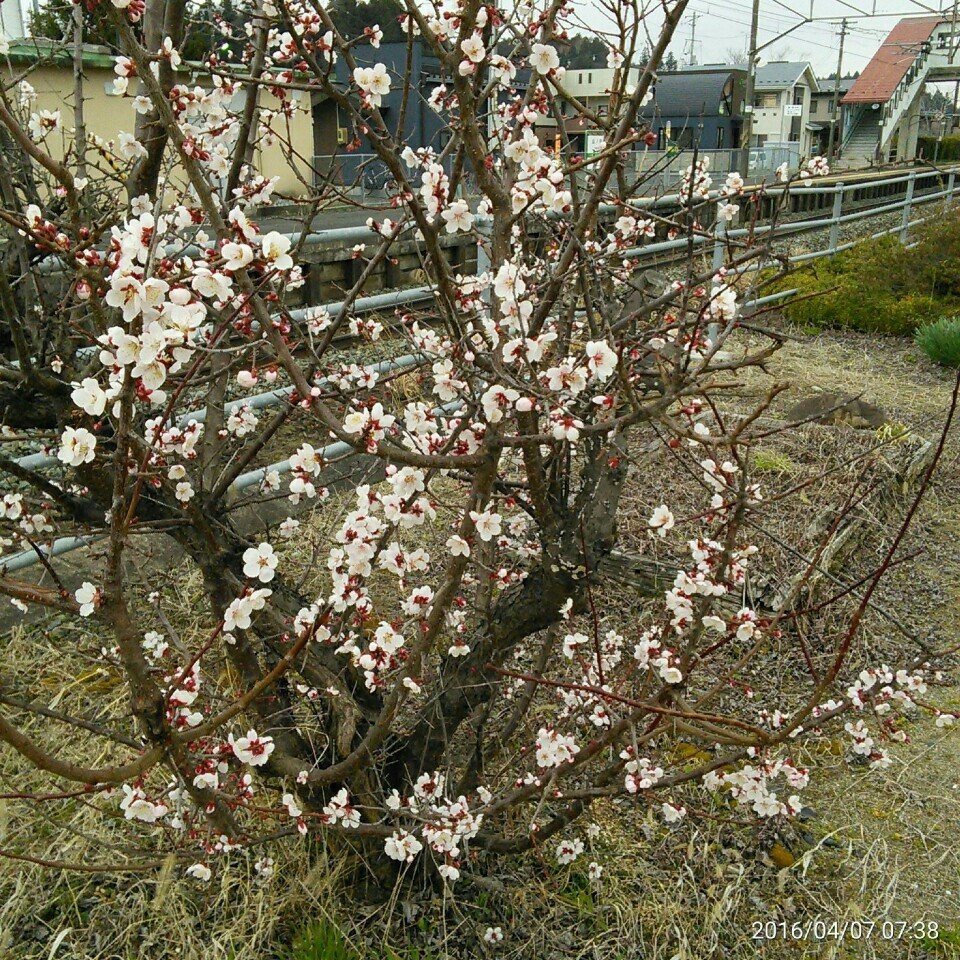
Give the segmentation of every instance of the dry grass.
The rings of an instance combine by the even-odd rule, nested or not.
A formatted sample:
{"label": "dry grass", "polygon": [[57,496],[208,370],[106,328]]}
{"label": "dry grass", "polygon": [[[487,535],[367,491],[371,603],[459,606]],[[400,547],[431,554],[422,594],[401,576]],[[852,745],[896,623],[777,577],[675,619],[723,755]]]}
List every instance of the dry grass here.
{"label": "dry grass", "polygon": [[[487,925],[501,925],[508,937],[496,955],[515,958],[780,958],[807,956],[867,958],[949,957],[951,946],[907,941],[826,942],[820,951],[787,941],[757,942],[751,938],[753,920],[937,919],[951,932],[960,931],[960,858],[954,838],[960,795],[960,743],[955,733],[920,719],[910,725],[911,743],[893,747],[894,765],[883,774],[867,773],[832,753],[829,740],[817,747],[821,772],[806,797],[815,816],[780,833],[745,834],[708,821],[670,831],[634,803],[606,802],[590,814],[601,830],[587,857],[564,869],[551,860],[485,861],[482,880],[461,882],[454,900],[420,890],[398,891],[387,903],[367,903],[345,873],[345,859],[319,842],[285,841],[271,849],[277,872],[264,882],[253,871],[254,854],[239,856],[206,887],[186,879],[174,862],[142,875],[53,871],[18,861],[0,859],[0,955],[21,958],[123,958],[349,960],[356,956],[413,960],[486,956],[480,935]],[[846,334],[799,340],[786,347],[771,373],[796,385],[770,412],[776,419],[800,396],[819,388],[861,393],[886,408],[892,419],[929,437],[935,432],[949,392],[949,375],[921,359],[913,345]],[[879,601],[939,647],[956,641],[960,614],[960,469],[954,437],[946,463],[905,549],[924,551],[891,575]],[[115,674],[94,665],[93,655],[107,639],[53,618],[42,629],[12,630],[4,641],[4,673],[11,681],[77,712],[97,710],[125,724],[126,704]],[[100,796],[46,805],[7,799],[0,810],[0,847],[37,857],[88,863],[123,857],[138,833],[115,815],[117,801]],[[875,438],[843,428],[816,427],[770,438],[753,455],[765,488],[775,491],[867,447]],[[806,502],[778,513],[763,545],[775,570],[792,562],[776,540],[795,541],[812,507],[836,501],[846,480],[838,473],[809,488]],[[162,572],[153,583],[176,608],[176,628],[188,646],[204,629],[197,581],[183,566]],[[632,483],[621,530],[625,549],[651,551],[644,520],[661,498],[656,480],[639,472]],[[894,661],[915,652],[881,617],[869,618],[860,655]],[[294,548],[304,556],[322,548],[348,502],[336,496],[305,527]],[[52,782],[0,751],[0,790],[48,790]],[[612,626],[630,624],[631,600],[622,587],[607,587],[603,600]],[[58,729],[57,750],[103,764],[115,753],[89,757],[88,738]],[[948,663],[943,681],[929,696],[941,705],[960,706],[960,692]],[[758,667],[757,684],[779,682],[777,650],[771,649]],[[770,857],[776,843],[792,852],[796,864],[780,870]],[[590,858],[607,868],[599,886],[585,877]],[[734,414],[752,399],[742,394],[724,401],[725,413]],[[747,387],[755,399],[766,383],[759,374]],[[878,523],[876,551],[891,532]],[[694,490],[679,489],[677,496],[696,503]],[[34,726],[33,734],[51,737],[48,727]]]}

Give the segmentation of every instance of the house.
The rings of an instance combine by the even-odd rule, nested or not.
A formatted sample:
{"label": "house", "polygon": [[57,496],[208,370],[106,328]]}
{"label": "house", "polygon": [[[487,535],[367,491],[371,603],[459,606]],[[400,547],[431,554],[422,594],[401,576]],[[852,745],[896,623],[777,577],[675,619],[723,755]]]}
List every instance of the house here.
{"label": "house", "polygon": [[[383,43],[377,50],[363,44],[353,48],[353,55],[359,67],[368,67],[380,62],[385,65],[392,81],[389,93],[383,96],[379,110],[392,134],[401,142],[414,148],[429,147],[440,153],[450,135],[441,116],[428,103],[430,96],[441,83],[439,60],[421,39],[408,46],[406,42]],[[362,130],[357,130],[349,117],[334,100],[319,91],[311,95],[314,165],[320,176],[331,176],[341,184],[352,184],[359,179],[370,187],[381,187],[390,176],[384,166],[375,156]],[[349,68],[341,57],[335,67],[336,84],[346,90],[350,83]],[[402,109],[408,70],[410,79],[410,94],[406,109]],[[403,130],[397,129],[402,120]]]}
{"label": "house", "polygon": [[[276,194],[291,197],[303,196],[312,184],[329,176],[342,185],[353,185],[358,178],[368,185],[382,186],[387,178],[386,167],[374,157],[362,130],[358,130],[333,100],[318,92],[290,90],[296,109],[283,133],[290,139],[289,151],[277,138],[258,138],[252,166],[265,177],[277,177]],[[439,83],[439,63],[421,40],[411,45],[410,62],[411,91],[406,109],[401,111],[408,56],[406,43],[383,43],[378,50],[365,45],[354,47],[353,56],[362,67],[384,62],[393,82],[379,109],[392,133],[403,118],[400,140],[416,148],[428,146],[441,151],[448,136],[444,122],[427,100]],[[11,42],[6,77],[18,77],[29,67],[27,79],[38,95],[31,110],[59,111],[66,127],[73,125],[73,77],[72,50],[51,41],[38,38]],[[125,98],[113,89],[115,58],[107,46],[85,45],[82,58],[85,81],[84,117],[88,133],[105,141],[116,140],[121,132],[135,132],[134,83]],[[177,73],[179,84],[208,87],[212,79],[199,64],[182,63]],[[334,70],[337,83],[345,92],[350,86],[349,69],[341,57]],[[277,103],[266,87],[260,94],[260,103],[267,111]],[[62,146],[62,137],[48,142],[55,155]]]}
{"label": "house", "polygon": [[[743,98],[746,74],[744,70],[721,65],[705,65],[659,75],[651,91],[651,99],[640,109],[640,117],[658,137],[655,149],[688,149],[696,145],[701,149],[725,149],[738,147],[743,111]],[[591,112],[604,117],[609,107],[609,91],[614,82],[614,70],[606,68],[569,69],[563,80],[564,89]],[[566,118],[564,128],[572,152],[589,155],[603,140],[603,135],[564,101],[559,108]],[[637,65],[631,68],[625,86],[625,95],[630,96],[645,69]],[[557,133],[554,123],[547,121],[540,129],[548,131],[545,140],[550,142]]]}
{"label": "house", "polygon": [[833,102],[837,84],[835,76],[818,79],[820,89],[812,93],[811,100],[809,126],[811,134],[812,147],[811,153],[826,155],[829,146],[831,125],[834,129],[833,145],[835,151],[839,150],[843,124],[843,108],[842,99],[852,86],[856,78],[850,77],[840,77],[836,110],[834,114]]}
{"label": "house", "polygon": [[[549,116],[541,118],[536,125],[541,142],[557,151],[563,148],[565,139],[570,153],[589,155],[603,143],[603,134],[565,100],[560,100],[559,109],[563,122],[563,135],[559,132],[555,119]],[[610,90],[614,83],[616,71],[612,68],[596,67],[592,68],[574,68],[567,70],[562,80],[563,89],[589,111],[601,117],[606,115],[609,107]],[[642,67],[630,67],[625,86],[627,94],[634,89],[642,73]]]}
{"label": "house", "polygon": [[791,146],[803,157],[816,152],[815,145],[818,141],[810,125],[812,96],[821,89],[809,62],[776,61],[757,67],[754,92],[751,147]]}
{"label": "house", "polygon": [[685,68],[673,73],[662,74],[657,80],[652,101],[643,108],[640,115],[657,136],[656,149],[679,148],[683,150],[695,147],[705,150],[738,148],[741,134],[746,70],[722,65],[704,65]]}
{"label": "house", "polygon": [[[53,41],[37,38],[11,42],[9,55],[4,58],[0,73],[6,83],[24,78],[35,91],[36,97],[29,109],[34,112],[45,110],[60,114],[63,125],[68,129],[73,126],[74,85],[72,51]],[[88,136],[115,142],[120,133],[135,133],[134,83],[127,96],[119,95],[114,87],[115,59],[108,47],[87,44],[81,52],[84,78],[84,121]],[[284,134],[291,142],[292,161],[287,159],[284,144],[273,138],[259,138],[254,149],[253,166],[262,176],[279,178],[275,190],[279,195],[298,196],[304,194],[304,180],[311,180],[310,159],[313,145],[312,123],[306,93],[292,90],[297,107]],[[183,63],[177,72],[178,82],[192,86],[209,86],[212,80],[195,64]],[[55,159],[62,159],[66,138],[58,135],[46,138],[45,145]],[[268,110],[278,102],[267,90],[261,90],[261,103]],[[184,183],[186,178],[181,169],[180,175]]]}

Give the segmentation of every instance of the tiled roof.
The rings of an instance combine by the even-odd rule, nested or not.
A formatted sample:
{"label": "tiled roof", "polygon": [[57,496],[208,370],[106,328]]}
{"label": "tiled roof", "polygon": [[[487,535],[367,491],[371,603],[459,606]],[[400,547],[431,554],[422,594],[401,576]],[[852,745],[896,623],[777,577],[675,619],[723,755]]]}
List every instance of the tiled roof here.
{"label": "tiled roof", "polygon": [[[11,42],[8,56],[11,62],[19,64],[52,64],[72,67],[73,61],[72,49],[54,41],[43,38],[23,38]],[[84,44],[82,51],[82,62],[84,66],[113,69],[116,62],[108,47],[96,45]]]}
{"label": "tiled roof", "polygon": [[888,101],[907,72],[917,55],[921,44],[930,39],[937,26],[945,20],[939,16],[902,19],[893,29],[843,99],[843,103],[884,103]]}
{"label": "tiled roof", "polygon": [[[820,87],[818,94],[832,96],[834,92],[836,83],[835,76],[817,79]],[[856,78],[850,77],[842,77],[840,81],[839,88],[841,94],[846,93],[852,86],[856,82]]]}

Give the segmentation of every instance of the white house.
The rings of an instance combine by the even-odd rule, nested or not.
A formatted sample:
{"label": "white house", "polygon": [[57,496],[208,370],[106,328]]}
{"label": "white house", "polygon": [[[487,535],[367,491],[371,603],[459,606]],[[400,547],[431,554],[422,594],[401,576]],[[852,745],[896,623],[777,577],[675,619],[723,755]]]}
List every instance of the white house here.
{"label": "white house", "polygon": [[[586,108],[600,116],[605,115],[609,105],[610,91],[614,83],[616,70],[604,67],[589,67],[585,68],[567,68],[561,80],[564,90]],[[565,100],[560,100],[559,108],[565,130],[576,152],[590,153],[594,147],[600,150],[604,137]],[[538,121],[537,130],[541,140],[544,144],[556,149],[560,148],[559,132],[554,118],[548,115]],[[625,85],[624,96],[630,96],[643,73],[644,66],[631,66]]]}
{"label": "white house", "polygon": [[8,39],[17,39],[25,37],[24,19],[20,0],[0,0],[0,32]]}
{"label": "white house", "polygon": [[791,145],[804,157],[815,151],[816,133],[811,126],[811,109],[812,95],[821,89],[809,62],[792,62],[778,61],[757,67],[754,91],[751,147]]}

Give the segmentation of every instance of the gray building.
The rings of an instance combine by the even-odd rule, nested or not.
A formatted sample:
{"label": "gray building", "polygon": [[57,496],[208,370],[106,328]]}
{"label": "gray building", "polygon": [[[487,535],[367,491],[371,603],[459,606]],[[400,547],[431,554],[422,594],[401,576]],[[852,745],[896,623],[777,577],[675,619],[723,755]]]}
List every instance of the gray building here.
{"label": "gray building", "polygon": [[684,150],[696,147],[703,150],[738,148],[742,124],[746,70],[724,65],[702,65],[660,75],[657,80],[652,101],[643,108],[641,115],[658,138],[657,149],[676,147]]}
{"label": "gray building", "polygon": [[809,127],[812,98],[821,89],[809,62],[776,61],[757,67],[754,94],[751,147],[760,148],[767,146],[790,146],[801,156],[811,156],[814,138]]}
{"label": "gray building", "polygon": [[[410,101],[403,111],[404,80],[408,67],[408,48],[405,42],[383,43],[378,50],[362,44],[353,48],[353,55],[360,66],[371,66],[377,63],[385,63],[392,80],[390,92],[385,96],[379,110],[386,124],[401,142],[414,148],[431,147],[439,153],[450,136],[441,117],[428,105],[428,99],[441,82],[439,61],[420,39],[411,45],[409,53]],[[344,184],[353,183],[361,171],[363,181],[371,186],[382,186],[389,176],[384,165],[373,157],[373,150],[363,130],[356,128],[348,115],[334,101],[318,93],[313,95],[312,108],[315,169],[322,175],[332,174]],[[336,79],[345,91],[350,85],[349,70],[341,57],[335,67]],[[402,117],[403,130],[396,130]]]}
{"label": "gray building", "polygon": [[839,150],[843,126],[843,108],[842,99],[854,83],[855,77],[841,77],[839,84],[839,94],[835,117],[833,111],[833,99],[837,82],[834,76],[818,79],[819,90],[812,94],[808,127],[811,134],[811,151],[825,156],[828,148],[830,128],[834,125],[834,151]]}

